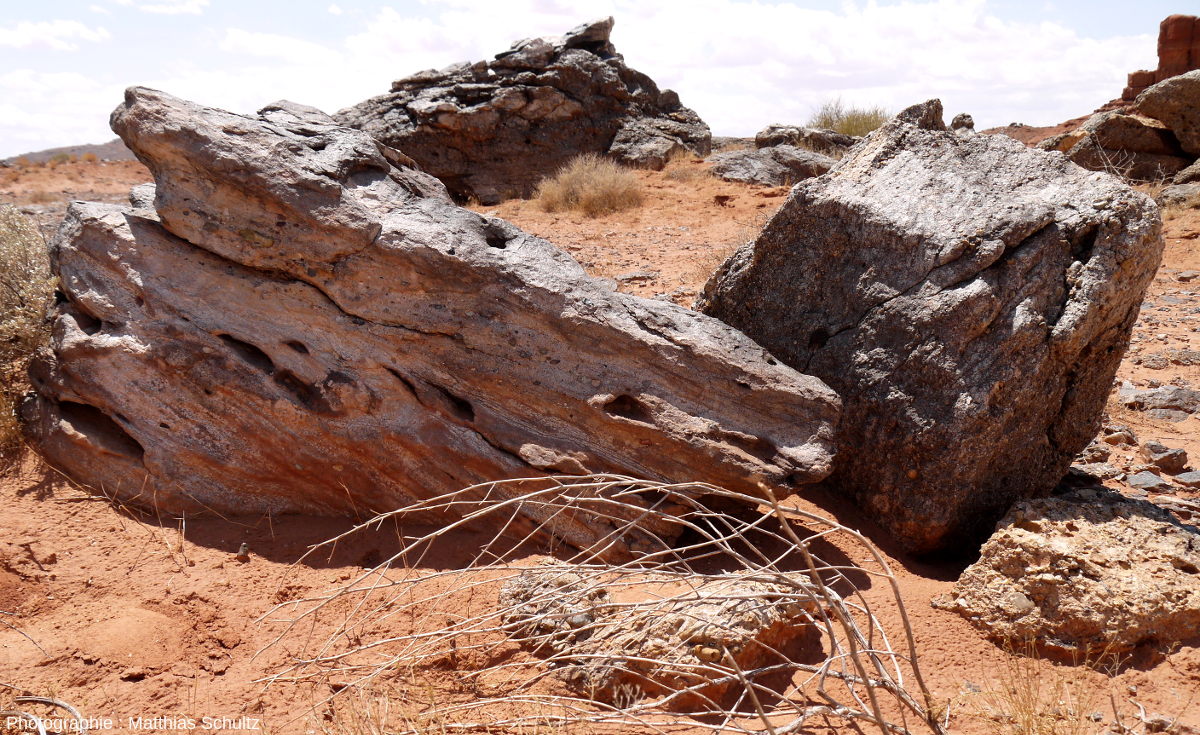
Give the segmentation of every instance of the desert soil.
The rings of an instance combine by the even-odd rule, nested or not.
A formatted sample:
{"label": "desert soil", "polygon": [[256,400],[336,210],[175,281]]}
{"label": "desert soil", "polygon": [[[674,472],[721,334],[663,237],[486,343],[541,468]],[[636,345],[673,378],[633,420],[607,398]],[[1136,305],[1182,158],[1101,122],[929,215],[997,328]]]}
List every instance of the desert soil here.
{"label": "desert soil", "polygon": [[[130,730],[129,718],[228,718],[213,723],[235,732],[371,732],[321,703],[330,693],[329,682],[260,683],[287,665],[297,645],[293,640],[264,650],[280,628],[258,620],[280,602],[332,588],[372,565],[395,544],[395,531],[356,535],[326,554],[296,563],[309,547],[349,528],[353,520],[303,517],[179,518],[137,512],[80,490],[28,453],[0,478],[0,710],[18,693],[58,697],[95,718],[110,718],[116,730]],[[1145,709],[1200,729],[1200,637],[1166,653],[1139,651],[1116,673],[1104,674],[1081,667],[1012,657],[955,614],[931,608],[930,599],[949,592],[964,561],[931,563],[903,557],[849,504],[818,490],[791,502],[865,532],[880,544],[901,585],[923,666],[936,698],[949,703],[948,722],[954,732],[996,732],[1006,725],[988,711],[1004,701],[1003,689],[1015,681],[1068,684],[1108,720],[1112,701],[1127,715]],[[640,209],[592,219],[570,213],[545,213],[528,200],[478,210],[501,216],[567,250],[595,275],[614,279],[622,291],[689,304],[710,272],[781,205],[788,191],[723,182],[709,176],[702,162],[678,161],[662,173],[638,172],[648,196]],[[1142,387],[1170,383],[1200,385],[1200,366],[1183,351],[1200,349],[1200,279],[1186,281],[1188,271],[1200,271],[1200,210],[1167,211],[1165,261],[1149,293],[1119,377]],[[22,206],[48,227],[61,216],[67,199],[123,200],[130,186],[151,178],[138,163],[120,162],[0,169],[0,200]],[[1200,416],[1175,424],[1118,407],[1113,394],[1110,420],[1131,427],[1140,440],[1157,439],[1200,460]],[[456,696],[454,667],[404,673],[396,708],[416,715],[428,700]],[[480,539],[464,532],[447,544],[446,556],[428,562],[441,568],[453,567]],[[1109,462],[1128,472],[1140,463],[1133,448],[1118,450]],[[878,583],[867,594],[881,604],[888,592]],[[404,621],[393,621],[392,635],[412,632]],[[1108,486],[1139,495],[1120,481],[1107,480]],[[884,625],[897,624],[893,610],[882,614]],[[248,560],[237,559],[242,543],[250,547]],[[1174,496],[1195,499],[1196,493],[1177,490]]]}

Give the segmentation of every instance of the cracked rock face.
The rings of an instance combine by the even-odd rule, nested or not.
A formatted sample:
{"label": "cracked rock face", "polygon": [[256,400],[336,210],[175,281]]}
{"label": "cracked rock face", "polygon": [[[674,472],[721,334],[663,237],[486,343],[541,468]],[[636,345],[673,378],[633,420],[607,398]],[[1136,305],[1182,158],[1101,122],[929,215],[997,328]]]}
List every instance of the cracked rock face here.
{"label": "cracked rock face", "polygon": [[987,533],[1014,500],[1048,493],[1098,430],[1103,406],[1145,291],[1159,263],[1162,247],[1160,218],[1154,202],[1108,175],[1084,171],[1058,154],[1031,150],[1002,136],[958,135],[945,129],[937,100],[908,109],[860,144],[827,175],[800,183],[758,238],[735,253],[707,283],[698,308],[744,331],[791,367],[824,378],[844,399],[833,482],[850,495],[911,551],[964,550]]}
{"label": "cracked rock face", "polygon": [[554,173],[573,157],[583,153],[608,153],[625,164],[661,169],[673,153],[687,151],[706,157],[712,145],[709,127],[670,90],[659,90],[653,80],[628,66],[609,41],[613,20],[609,18],[580,26],[560,38],[523,39],[490,62],[460,63],[439,71],[427,70],[394,82],[390,92],[336,113],[339,122],[366,131],[377,139],[412,156],[421,168],[441,180],[458,200],[473,198],[487,205],[502,199],[530,195],[541,179]]}
{"label": "cracked rock face", "polygon": [[[31,369],[36,394],[23,407],[30,437],[45,457],[77,480],[116,496],[173,510],[359,512],[391,509],[486,480],[552,473],[617,472],[655,479],[704,479],[748,489],[757,481],[780,486],[816,481],[829,472],[838,398],[824,383],[778,363],[749,339],[721,322],[678,307],[614,292],[545,241],[453,205],[437,180],[403,165],[401,155],[307,107],[278,102],[251,118],[206,108],[151,90],[133,87],[113,116],[113,127],[155,175],[154,195],[139,186],[135,207],[74,203],[52,249],[61,283],[52,347]],[[564,521],[558,530],[569,543],[584,545],[604,530]]]}
{"label": "cracked rock face", "polygon": [[1163,647],[1194,638],[1200,626],[1200,529],[1179,523],[1170,513],[1147,501],[1125,498],[1111,491],[1084,489],[1066,496],[1022,502],[1013,507],[981,550],[981,558],[965,570],[950,596],[935,601],[935,606],[958,612],[995,639],[1023,644],[1031,640],[1052,651],[1090,656],[1126,653],[1140,644],[1152,643]]}

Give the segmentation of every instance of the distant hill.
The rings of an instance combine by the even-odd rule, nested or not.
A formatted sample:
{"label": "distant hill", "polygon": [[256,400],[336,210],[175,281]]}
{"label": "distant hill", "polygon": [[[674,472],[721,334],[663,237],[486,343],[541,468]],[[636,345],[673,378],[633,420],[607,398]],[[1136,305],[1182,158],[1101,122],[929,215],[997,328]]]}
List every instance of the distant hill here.
{"label": "distant hill", "polygon": [[29,163],[43,163],[60,154],[64,154],[74,157],[80,157],[88,153],[93,153],[99,160],[120,161],[129,161],[136,160],[133,154],[119,138],[102,144],[87,144],[54,148],[17,155],[2,160],[6,163],[14,163],[19,159],[25,158]]}

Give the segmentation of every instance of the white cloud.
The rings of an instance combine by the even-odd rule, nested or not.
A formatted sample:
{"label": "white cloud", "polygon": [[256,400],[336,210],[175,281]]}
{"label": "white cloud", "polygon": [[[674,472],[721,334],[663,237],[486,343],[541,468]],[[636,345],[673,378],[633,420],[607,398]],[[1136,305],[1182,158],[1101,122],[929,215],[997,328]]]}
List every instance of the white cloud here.
{"label": "white cloud", "polygon": [[10,27],[0,27],[0,47],[8,47],[21,49],[42,47],[55,50],[70,51],[78,49],[77,41],[98,42],[106,41],[111,37],[108,31],[102,27],[91,28],[75,20],[54,20],[39,22],[20,22]]}
{"label": "white cloud", "polygon": [[[803,122],[823,102],[838,96],[848,104],[884,106],[894,111],[931,97],[942,97],[948,117],[960,111],[972,113],[979,128],[1016,122],[1051,124],[1082,115],[1119,94],[1128,71],[1155,66],[1155,38],[1148,34],[1090,39],[1061,24],[999,19],[989,10],[998,0],[912,0],[886,5],[850,0],[835,11],[817,11],[790,4],[731,0],[693,0],[688,12],[641,0],[508,0],[504,3],[469,0],[425,0],[410,14],[387,6],[363,17],[356,31],[345,37],[313,40],[240,29],[224,30],[218,55],[192,59],[163,59],[152,77],[121,81],[143,83],[206,104],[246,113],[285,97],[332,112],[388,90],[392,79],[458,61],[486,59],[523,37],[560,34],[583,21],[614,14],[614,42],[628,64],[675,91],[721,135],[750,135],[771,122]],[[38,121],[0,112],[4,145],[20,135],[45,137],[47,146],[75,143],[81,117],[102,132],[109,110],[120,101],[120,90],[81,97],[40,95],[30,104],[0,85],[0,104],[37,111]],[[67,45],[84,39],[79,28],[49,36]],[[111,0],[135,7],[168,4],[166,0]],[[11,29],[0,29],[0,44],[13,45]],[[203,6],[198,0],[175,0],[173,7]]]}
{"label": "white cloud", "polygon": [[276,34],[254,32],[230,27],[226,32],[219,46],[221,51],[228,53],[243,54],[268,59],[274,59],[287,64],[300,65],[321,65],[340,61],[341,57],[338,52],[320,44],[309,41]]}
{"label": "white cloud", "polygon": [[155,0],[151,2],[135,2],[135,0],[113,0],[118,4],[124,6],[130,6],[147,13],[172,15],[185,14],[200,15],[210,5],[210,0]]}
{"label": "white cloud", "polygon": [[0,119],[4,120],[4,149],[0,157],[64,145],[105,142],[115,137],[107,125],[108,114],[122,99],[122,88],[118,85],[104,85],[78,72],[42,73],[26,68],[0,73]]}
{"label": "white cloud", "polygon": [[100,14],[107,15],[111,15],[111,11],[107,8],[103,6],[94,4],[88,6],[89,11]]}
{"label": "white cloud", "polygon": [[338,4],[334,3],[329,5],[327,10],[330,14],[337,15],[342,15],[344,11]]}

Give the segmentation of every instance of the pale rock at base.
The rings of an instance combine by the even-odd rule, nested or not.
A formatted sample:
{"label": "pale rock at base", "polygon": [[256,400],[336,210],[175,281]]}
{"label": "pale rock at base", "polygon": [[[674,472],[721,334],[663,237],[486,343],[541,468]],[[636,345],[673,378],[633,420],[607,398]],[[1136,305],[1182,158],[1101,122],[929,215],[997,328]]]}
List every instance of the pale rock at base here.
{"label": "pale rock at base", "polygon": [[934,605],[957,612],[994,639],[1020,646],[1032,641],[1044,649],[1084,659],[1127,652],[1146,643],[1165,650],[1175,643],[1195,639],[1200,632],[1200,529],[1178,522],[1169,512],[1147,501],[1126,498],[1103,489],[1083,489],[1058,497],[1016,503],[981,550],[980,559],[964,571],[949,596],[937,600]]}

